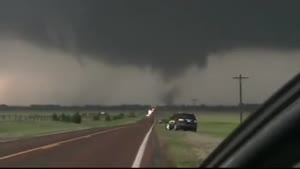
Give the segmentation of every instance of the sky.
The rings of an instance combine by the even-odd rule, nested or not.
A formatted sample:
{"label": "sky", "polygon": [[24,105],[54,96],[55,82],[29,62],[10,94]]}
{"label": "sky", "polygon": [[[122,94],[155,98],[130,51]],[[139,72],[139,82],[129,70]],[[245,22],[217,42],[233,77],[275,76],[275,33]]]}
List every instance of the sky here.
{"label": "sky", "polygon": [[147,0],[143,1],[133,0],[124,1],[70,0],[59,1],[55,0],[0,0],[0,104],[22,105],[35,104],[54,104],[73,105],[96,104],[192,104],[192,99],[197,99],[197,104],[238,104],[238,81],[231,78],[240,74],[251,77],[243,82],[244,96],[244,103],[262,103],[284,84],[300,71],[300,14],[297,8],[300,2],[294,1],[280,2],[227,0],[229,1],[213,1]]}

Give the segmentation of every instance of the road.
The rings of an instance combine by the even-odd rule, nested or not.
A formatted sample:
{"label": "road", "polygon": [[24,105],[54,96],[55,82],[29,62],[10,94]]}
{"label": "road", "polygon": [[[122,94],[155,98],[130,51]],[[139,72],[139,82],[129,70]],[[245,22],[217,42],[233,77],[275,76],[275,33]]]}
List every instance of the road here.
{"label": "road", "polygon": [[0,167],[82,167],[160,167],[156,165],[166,165],[164,164],[157,164],[156,153],[157,146],[152,129],[154,125],[153,117],[144,119],[136,123],[112,128],[92,129],[46,136],[0,143]]}

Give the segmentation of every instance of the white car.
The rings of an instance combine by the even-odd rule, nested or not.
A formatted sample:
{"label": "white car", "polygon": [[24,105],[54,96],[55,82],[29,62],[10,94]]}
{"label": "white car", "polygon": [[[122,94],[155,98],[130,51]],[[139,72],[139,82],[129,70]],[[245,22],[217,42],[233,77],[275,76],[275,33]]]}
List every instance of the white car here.
{"label": "white car", "polygon": [[154,112],[155,108],[150,109],[148,111],[148,115],[147,113],[146,117],[152,116],[150,115]]}

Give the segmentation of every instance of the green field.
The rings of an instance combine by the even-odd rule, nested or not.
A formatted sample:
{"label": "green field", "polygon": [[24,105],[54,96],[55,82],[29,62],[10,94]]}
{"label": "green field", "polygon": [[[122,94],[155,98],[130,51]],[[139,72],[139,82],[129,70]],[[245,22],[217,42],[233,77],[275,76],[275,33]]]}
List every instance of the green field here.
{"label": "green field", "polygon": [[[31,111],[29,112],[0,112],[0,141],[14,139],[24,138],[53,133],[78,130],[91,128],[110,127],[132,123],[136,122],[144,117],[144,114],[140,113],[135,113],[137,117],[128,117],[128,112],[124,112],[125,116],[124,118],[108,121],[107,121],[102,116],[100,120],[93,120],[93,118],[88,116],[84,116],[80,124],[69,122],[53,121],[51,118],[52,112],[43,112]],[[59,115],[63,113],[66,114],[72,114],[72,112],[55,112]],[[121,112],[114,112],[112,113],[108,113],[112,116],[116,115]],[[98,112],[83,112],[86,113],[90,113],[91,115]]]}
{"label": "green field", "polygon": [[[201,163],[221,142],[227,136],[237,127],[239,126],[239,117],[238,113],[200,113],[196,114],[198,121],[198,133],[191,132],[177,131],[169,131],[164,128],[164,124],[157,124],[155,130],[157,133],[161,144],[165,144],[167,149],[168,155],[176,166],[177,167],[198,167]],[[170,113],[162,113],[159,118],[166,118],[170,116]],[[250,114],[248,113],[245,118]]]}

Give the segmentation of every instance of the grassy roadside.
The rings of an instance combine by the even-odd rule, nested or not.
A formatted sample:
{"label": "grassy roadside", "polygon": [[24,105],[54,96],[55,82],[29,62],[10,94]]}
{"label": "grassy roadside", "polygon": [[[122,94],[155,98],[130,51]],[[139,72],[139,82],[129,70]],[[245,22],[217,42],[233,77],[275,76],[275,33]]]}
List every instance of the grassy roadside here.
{"label": "grassy roadside", "polygon": [[[157,124],[155,128],[159,140],[161,144],[165,144],[167,149],[167,154],[176,166],[181,168],[198,167],[201,163],[221,142],[227,136],[239,125],[239,117],[235,114],[231,113],[227,114],[210,114],[206,113],[197,115],[198,123],[198,133],[191,132],[177,131],[169,131],[164,128],[164,124]],[[160,117],[163,118],[170,115],[165,115]]]}
{"label": "grassy roadside", "polygon": [[32,137],[45,134],[49,134],[57,132],[68,131],[73,131],[77,130],[93,128],[110,127],[116,126],[133,123],[136,122],[144,117],[144,116],[140,115],[139,116],[130,118],[126,117],[126,118],[116,120],[108,121],[101,120],[97,121],[93,121],[89,119],[83,119],[83,120],[81,124],[70,123],[55,121],[2,121],[0,124],[0,141],[3,140],[16,139],[23,138]]}
{"label": "grassy roadside", "polygon": [[167,156],[171,159],[175,166],[180,168],[189,167],[196,167],[197,165],[197,158],[190,152],[193,148],[192,145],[185,141],[185,138],[184,138],[186,134],[183,132],[170,132],[165,130],[161,125],[157,125],[155,128],[155,132],[157,133],[160,144],[164,144],[165,145],[160,147],[165,147],[167,152]]}

